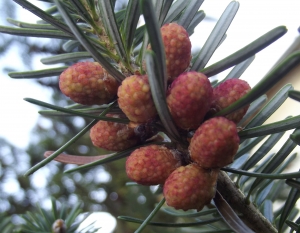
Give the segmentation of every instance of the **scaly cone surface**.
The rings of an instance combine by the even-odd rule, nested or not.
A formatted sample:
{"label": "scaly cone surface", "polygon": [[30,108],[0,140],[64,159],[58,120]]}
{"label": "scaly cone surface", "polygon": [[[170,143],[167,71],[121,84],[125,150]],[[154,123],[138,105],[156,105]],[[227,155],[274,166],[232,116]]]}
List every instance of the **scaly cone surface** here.
{"label": "scaly cone surface", "polygon": [[193,136],[189,147],[191,159],[200,166],[204,168],[220,168],[225,166],[233,162],[234,155],[235,155],[238,149],[240,140],[238,135],[237,128],[235,123],[223,117],[216,117],[208,120],[203,123],[195,132]]}
{"label": "scaly cone surface", "polygon": [[114,78],[105,71],[99,63],[95,62],[80,62],[73,65],[68,68],[60,75],[59,80],[59,86],[61,91],[67,96],[75,102],[85,105],[92,105],[96,104],[99,105],[108,103],[113,100],[116,96],[119,84]]}
{"label": "scaly cone surface", "polygon": [[[121,151],[129,148],[137,144],[141,140],[135,133],[133,128],[131,128],[126,124],[104,121],[100,120],[91,128],[90,133],[90,137],[93,144],[97,147],[112,151]],[[119,118],[120,116],[116,114],[107,114],[106,117],[112,117]]]}
{"label": "scaly cone surface", "polygon": [[191,43],[187,31],[181,26],[176,23],[169,23],[161,26],[161,32],[163,43],[165,48],[166,60],[167,71],[168,79],[172,80],[185,71],[188,67],[190,63],[191,57]]}
{"label": "scaly cone surface", "polygon": [[118,102],[119,106],[128,118],[131,121],[137,123],[146,123],[157,115],[157,113],[152,97],[149,84],[147,75],[133,75],[128,77],[123,80],[121,85],[118,90]]}
{"label": "scaly cone surface", "polygon": [[129,178],[139,184],[146,185],[154,185],[163,184],[167,178],[181,163],[178,157],[176,152],[171,150],[164,146],[156,145],[150,145],[135,150],[131,154],[127,159],[126,164],[126,172]]}
{"label": "scaly cone surface", "polygon": [[[213,89],[213,99],[211,108],[216,112],[218,112],[234,103],[246,94],[251,90],[251,88],[247,82],[243,80],[237,79],[230,79],[220,84],[220,85]],[[225,116],[228,119],[236,123],[236,124],[239,123],[247,111],[250,105],[248,105],[236,111]]]}
{"label": "scaly cone surface", "polygon": [[207,170],[200,167],[196,164],[193,163],[186,166],[182,166],[173,171],[167,179],[163,188],[163,193],[165,198],[168,205],[177,209],[187,210],[192,209],[196,209],[199,211],[205,206],[203,205],[209,204],[212,198],[214,197],[216,189],[216,183],[218,175],[219,170]]}
{"label": "scaly cone surface", "polygon": [[183,129],[189,130],[198,128],[202,122],[205,115],[210,108],[211,104],[212,98],[213,93],[211,85],[208,79],[204,74],[195,71],[191,71],[182,74],[177,78],[173,81],[168,91],[167,99],[167,103],[171,114],[177,126]]}

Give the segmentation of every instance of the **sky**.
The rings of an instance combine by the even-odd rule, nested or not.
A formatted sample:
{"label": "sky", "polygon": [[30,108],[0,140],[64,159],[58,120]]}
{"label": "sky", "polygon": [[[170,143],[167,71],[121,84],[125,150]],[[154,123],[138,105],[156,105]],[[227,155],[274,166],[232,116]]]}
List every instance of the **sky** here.
{"label": "sky", "polygon": [[[267,73],[272,66],[293,42],[299,33],[297,30],[300,25],[300,1],[296,0],[275,1],[267,0],[239,0],[240,6],[236,16],[227,32],[227,38],[217,50],[207,65],[212,64],[238,50],[272,29],[278,26],[285,25],[288,29],[288,33],[267,48],[257,54],[254,61],[241,78],[247,81],[253,86]],[[39,108],[24,101],[25,97],[35,98],[46,102],[50,101],[51,92],[46,89],[42,89],[30,80],[16,80],[9,78],[4,72],[0,76],[0,104],[1,108],[0,137],[4,137],[16,146],[25,149],[31,137],[31,131],[37,121]],[[194,50],[203,45],[214,26],[215,22],[204,20],[196,29],[194,34],[191,38]],[[204,10],[207,16],[218,19],[230,1],[226,0],[205,0],[200,9]],[[0,58],[0,66],[10,65],[13,64],[20,72],[26,69],[18,55],[18,48],[14,48],[4,57]],[[36,20],[29,12],[19,7],[19,12],[20,20],[28,21],[32,22]],[[46,68],[39,61],[37,56],[34,63],[34,69],[41,69]],[[1,24],[5,24],[4,19],[0,17]],[[219,76],[225,76],[228,71],[226,71]],[[103,232],[110,232],[110,230],[100,231]],[[47,43],[44,39],[42,43]]]}

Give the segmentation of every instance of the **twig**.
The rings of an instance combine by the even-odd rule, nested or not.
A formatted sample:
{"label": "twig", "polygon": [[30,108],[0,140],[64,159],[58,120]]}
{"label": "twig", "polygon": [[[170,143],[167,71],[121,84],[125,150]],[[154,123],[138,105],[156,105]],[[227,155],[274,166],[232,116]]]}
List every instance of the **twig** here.
{"label": "twig", "polygon": [[259,233],[278,233],[277,229],[270,223],[252,203],[247,203],[244,195],[236,186],[224,171],[220,171],[217,184],[217,189],[230,206],[239,214],[242,214],[242,219],[247,226],[251,228],[254,232]]}

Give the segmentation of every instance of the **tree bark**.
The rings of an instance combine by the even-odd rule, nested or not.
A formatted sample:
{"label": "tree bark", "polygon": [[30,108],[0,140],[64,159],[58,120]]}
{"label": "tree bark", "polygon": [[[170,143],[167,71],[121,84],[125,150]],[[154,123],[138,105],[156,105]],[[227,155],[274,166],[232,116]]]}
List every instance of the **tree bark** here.
{"label": "tree bark", "polygon": [[228,176],[224,171],[220,171],[217,184],[217,189],[230,206],[232,207],[237,214],[241,214],[242,216],[241,218],[247,226],[257,233],[278,233],[277,229],[270,223],[252,203],[247,203],[244,194],[238,189],[234,183]]}

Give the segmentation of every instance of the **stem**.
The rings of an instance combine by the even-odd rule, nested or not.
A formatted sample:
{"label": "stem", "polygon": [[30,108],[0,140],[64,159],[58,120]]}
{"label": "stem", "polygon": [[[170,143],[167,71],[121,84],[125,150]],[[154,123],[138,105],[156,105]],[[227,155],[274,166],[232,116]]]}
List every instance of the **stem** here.
{"label": "stem", "polygon": [[247,203],[246,199],[244,195],[235,185],[225,172],[220,171],[217,185],[217,189],[230,206],[238,213],[242,213],[242,219],[248,227],[250,227],[254,232],[259,233],[278,233],[277,229],[270,223],[252,203]]}
{"label": "stem", "polygon": [[163,198],[153,210],[149,215],[139,227],[135,232],[135,233],[139,233],[142,232],[142,231],[147,225],[160,209],[165,202],[165,198]]}

